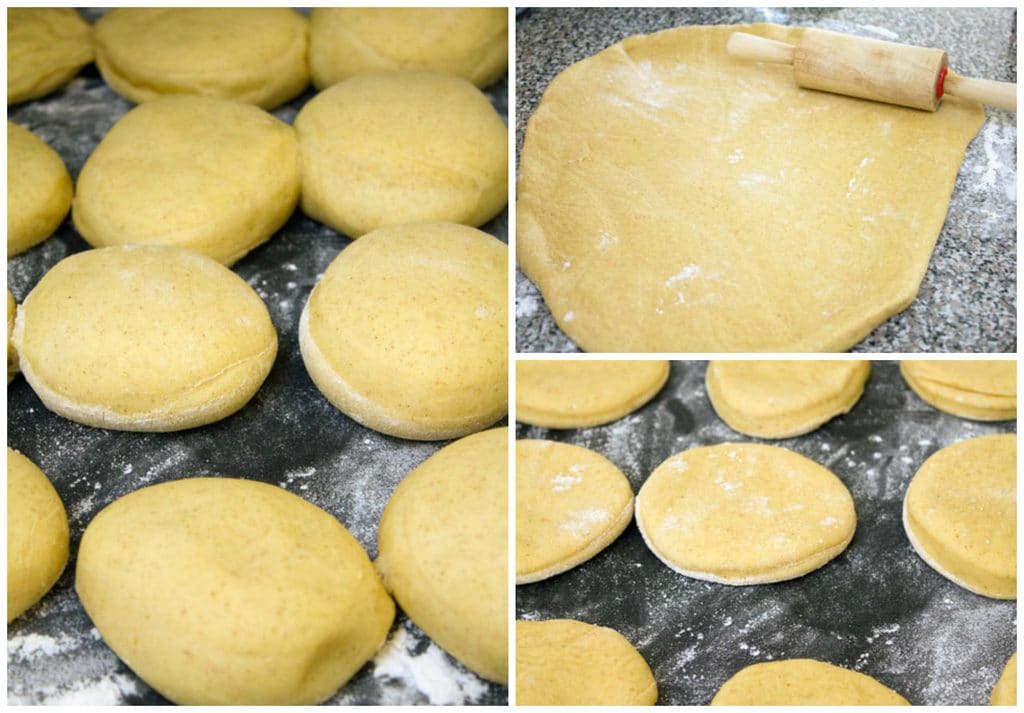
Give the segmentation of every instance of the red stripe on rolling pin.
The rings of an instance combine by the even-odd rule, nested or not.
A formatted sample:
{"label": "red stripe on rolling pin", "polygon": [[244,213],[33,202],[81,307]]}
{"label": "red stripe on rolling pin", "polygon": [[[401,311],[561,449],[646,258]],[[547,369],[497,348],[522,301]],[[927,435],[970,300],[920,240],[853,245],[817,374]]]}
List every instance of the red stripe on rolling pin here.
{"label": "red stripe on rolling pin", "polygon": [[935,91],[937,99],[941,99],[943,97],[944,89],[944,81],[948,72],[948,67],[943,66],[940,71],[937,79]]}

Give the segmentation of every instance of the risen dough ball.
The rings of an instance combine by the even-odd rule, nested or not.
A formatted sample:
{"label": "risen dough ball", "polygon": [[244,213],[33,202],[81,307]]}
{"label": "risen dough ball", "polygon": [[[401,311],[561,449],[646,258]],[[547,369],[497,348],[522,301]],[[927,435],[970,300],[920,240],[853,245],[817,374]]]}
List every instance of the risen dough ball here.
{"label": "risen dough ball", "polygon": [[14,347],[12,339],[13,328],[16,316],[16,304],[10,291],[8,289],[7,294],[7,360],[8,382],[10,384],[14,377],[19,372],[17,351]]}
{"label": "risen dough ball", "polygon": [[100,512],[86,528],[78,555],[76,589],[85,609],[107,644],[148,684],[174,702],[187,705],[307,705],[323,701],[347,681],[381,646],[394,617],[394,607],[360,543],[331,515],[281,488],[253,481],[206,477],[180,480],[147,487],[124,496]]}
{"label": "risen dough ball", "polygon": [[751,665],[738,672],[724,684],[712,700],[711,705],[736,706],[813,705],[828,706],[911,705],[906,699],[869,676],[830,664],[809,659],[791,659]]}
{"label": "risen dough ball", "polygon": [[82,67],[92,61],[94,55],[92,29],[75,10],[68,8],[8,8],[7,13],[7,55],[8,59],[7,78],[7,103],[11,104],[44,96],[57,89],[75,76]]}
{"label": "risen dough ball", "polygon": [[572,620],[516,621],[517,705],[623,706],[654,705],[657,699],[657,686],[651,670],[644,659],[626,638],[612,629]]}
{"label": "risen dough ball", "polygon": [[7,447],[7,622],[11,621],[37,602],[47,593],[59,577],[67,562],[69,553],[69,527],[63,503],[45,474],[23,454]]}
{"label": "risen dough ball", "polygon": [[310,64],[313,82],[320,90],[355,75],[384,70],[417,69],[457,75],[480,87],[489,86],[505,72],[508,60],[508,15],[505,7],[483,8],[315,8],[310,15]]}
{"label": "risen dough ball", "polygon": [[735,431],[748,435],[774,439],[789,438],[810,432],[835,416],[848,412],[860,398],[870,373],[870,361],[711,361],[706,372],[706,384],[708,395],[717,414]]}
{"label": "risen dough ball", "polygon": [[307,215],[353,238],[380,227],[414,222],[449,221],[477,227],[496,215],[507,203],[507,129],[489,100],[467,81],[454,76],[410,71],[357,76],[331,87],[306,104],[295,119],[302,156],[302,209]]}
{"label": "risen dough ball", "polygon": [[501,242],[478,230],[454,224],[437,223],[383,228],[346,247],[328,268],[310,296],[300,319],[299,341],[304,361],[312,379],[332,404],[363,425],[388,434],[410,439],[435,440],[464,436],[492,424],[507,411],[507,338],[506,311],[507,250]]}
{"label": "risen dough ball", "polygon": [[796,578],[820,567],[841,553],[853,538],[856,520],[852,497],[842,482],[826,468],[792,451],[772,446],[730,443],[694,448],[667,459],[650,475],[637,496],[636,517],[641,534],[651,551],[671,568],[687,576],[733,585],[763,584]]}
{"label": "risen dough ball", "polygon": [[47,408],[69,419],[100,428],[139,431],[172,431],[208,424],[236,412],[256,393],[274,362],[278,340],[265,305],[247,283],[214,260],[181,248],[150,246],[120,246],[77,253],[59,262],[43,277],[19,308],[13,337],[24,375]]}
{"label": "risen dough ball", "polygon": [[984,421],[1006,420],[1016,418],[1016,361],[924,361],[903,361],[900,365],[901,372],[908,385],[926,402],[939,410],[965,418]]}
{"label": "risen dough ball", "polygon": [[1016,705],[1016,695],[1017,685],[1016,678],[1017,674],[1016,659],[1016,653],[1014,653],[1007,662],[1003,671],[992,691],[990,699],[990,705],[1007,706],[1012,706]]}
{"label": "risen dough ball", "polygon": [[297,140],[292,128],[256,107],[227,100],[195,96],[179,96],[159,99],[133,109],[114,125],[85,163],[78,180],[73,216],[76,228],[90,244],[98,247],[131,243],[173,245],[194,250],[229,265],[266,240],[287,220],[298,202],[300,177]]}
{"label": "risen dough ball", "polygon": [[407,475],[394,492],[383,512],[378,533],[378,570],[403,611],[443,649],[484,678],[503,683],[507,682],[507,453],[508,428],[498,428],[469,436],[443,448]]}
{"label": "risen dough ball", "polygon": [[43,141],[29,131],[8,120],[7,129],[7,257],[18,254],[46,239],[59,227],[70,207],[72,198],[72,181],[60,156]]}
{"label": "risen dough ball", "polygon": [[1011,433],[973,438],[944,448],[927,459],[915,475],[908,488],[903,507],[904,526],[910,542],[922,559],[943,576],[974,593],[998,599],[1016,599],[1016,436]]}
{"label": "risen dough ball", "polygon": [[308,85],[307,50],[307,20],[289,8],[179,8],[124,8],[111,10],[96,23],[96,62],[105,81],[119,94],[137,104],[168,94],[199,94],[237,100],[267,108],[274,108],[299,94]]}

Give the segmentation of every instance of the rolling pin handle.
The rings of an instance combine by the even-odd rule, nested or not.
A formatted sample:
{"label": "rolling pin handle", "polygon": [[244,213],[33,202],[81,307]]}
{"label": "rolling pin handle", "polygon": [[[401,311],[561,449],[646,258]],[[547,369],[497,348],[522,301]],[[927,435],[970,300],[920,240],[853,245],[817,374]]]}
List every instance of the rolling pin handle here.
{"label": "rolling pin handle", "polygon": [[1016,83],[963,77],[953,72],[949,72],[945,82],[945,90],[947,94],[977,101],[989,106],[1016,113]]}
{"label": "rolling pin handle", "polygon": [[727,54],[738,59],[761,62],[788,64],[793,64],[795,49],[794,45],[742,32],[735,32],[730,35],[726,45]]}

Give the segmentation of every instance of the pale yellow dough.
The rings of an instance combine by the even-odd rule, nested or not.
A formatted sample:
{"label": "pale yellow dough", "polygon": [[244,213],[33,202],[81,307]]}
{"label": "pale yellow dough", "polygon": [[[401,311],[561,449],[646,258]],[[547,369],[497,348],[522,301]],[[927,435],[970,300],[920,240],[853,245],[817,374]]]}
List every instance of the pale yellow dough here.
{"label": "pale yellow dough", "polygon": [[983,421],[1010,420],[1016,417],[1016,362],[1011,360],[997,361],[982,360],[960,361],[901,361],[900,367],[901,373],[912,390],[926,402],[939,410],[965,418]]}
{"label": "pale yellow dough", "polygon": [[995,706],[1016,706],[1017,679],[1016,653],[1014,653],[1007,662],[1003,671],[992,691],[989,704]]}
{"label": "pale yellow dough", "polygon": [[17,307],[13,296],[9,290],[7,292],[7,361],[8,383],[10,384],[13,379],[19,371],[17,351],[14,346],[12,340],[13,329],[16,316]]}
{"label": "pale yellow dough", "polygon": [[81,68],[93,60],[94,52],[91,26],[72,8],[7,8],[7,103],[12,104],[45,96],[63,85],[76,75]]}
{"label": "pale yellow dough", "polygon": [[801,455],[779,447],[753,444],[728,443],[720,445],[694,448],[667,459],[647,478],[636,499],[636,519],[642,536],[653,553],[673,570],[690,577],[734,585],[760,584],[793,579],[821,567],[846,549],[854,534],[856,519],[852,497],[843,483],[827,469]]}
{"label": "pale yellow dough", "polygon": [[60,497],[44,473],[24,455],[8,446],[7,453],[7,622],[19,616],[42,598],[58,580],[68,560],[69,552],[69,528],[66,513]]}
{"label": "pale yellow dough", "polygon": [[717,414],[735,431],[752,436],[775,439],[788,438],[811,432],[835,416],[847,413],[859,401],[870,373],[870,361],[711,361],[706,372],[706,387],[709,398]]}
{"label": "pale yellow dough", "polygon": [[39,137],[9,120],[7,126],[7,256],[14,256],[50,237],[61,224],[71,205],[72,197],[72,184],[70,176],[60,156]]}
{"label": "pale yellow dough", "polygon": [[393,493],[383,513],[379,529],[377,566],[387,587],[405,613],[442,648],[480,676],[501,683],[507,683],[508,604],[507,551],[508,428],[497,428],[463,438],[437,452],[407,475]]}
{"label": "pale yellow dough", "polygon": [[289,218],[299,200],[300,180],[298,145],[294,130],[268,113],[250,105],[210,97],[178,96],[158,99],[135,108],[118,121],[87,160],[79,176],[73,214],[76,228],[93,247],[134,243],[169,245],[191,249],[229,265],[269,238]]}
{"label": "pale yellow dough", "polygon": [[811,706],[880,706],[884,705],[907,706],[912,705],[897,693],[867,675],[830,664],[809,659],[791,659],[751,665],[741,670],[726,682],[711,701],[711,705],[734,706]]}
{"label": "pale yellow dough", "polygon": [[551,83],[527,128],[521,161],[517,213],[517,256],[526,274],[538,285],[559,327],[584,350],[599,352],[835,351],[847,349],[915,298],[944,218],[964,151],[985,120],[981,104],[947,96],[935,114],[795,87],[791,66],[733,60],[724,51],[730,33],[743,31],[798,45],[803,28],[756,25],[681,28],[630,38],[568,68]]}
{"label": "pale yellow dough", "polygon": [[105,507],[85,529],[78,556],[75,586],[82,604],[106,643],[148,684],[175,703],[189,705],[310,705],[328,698],[373,656],[385,639],[396,610],[361,545],[331,514],[276,486],[241,479],[204,477],[185,479],[142,488]]}
{"label": "pale yellow dough", "polygon": [[544,440],[517,440],[516,448],[516,584],[536,582],[566,571],[596,555],[620,535],[632,519],[634,498],[630,484],[624,474],[607,458],[586,448]]}
{"label": "pale yellow dough", "polygon": [[302,209],[307,215],[355,239],[379,227],[415,222],[450,221],[478,227],[496,215],[507,204],[507,128],[487,97],[466,80],[454,76],[414,71],[360,75],[335,85],[315,97],[302,108],[294,123],[299,139],[302,158]]}
{"label": "pale yellow dough", "polygon": [[245,281],[212,259],[184,249],[159,246],[119,246],[76,253],[58,263],[40,281],[19,308],[13,336],[23,374],[47,408],[71,420],[101,428],[138,431],[171,431],[205,425],[236,412],[256,393],[274,362],[278,339],[265,304]]}
{"label": "pale yellow dough", "polygon": [[502,76],[508,64],[508,13],[505,7],[471,8],[390,7],[386,8],[321,8],[313,9],[310,16],[310,46],[309,61],[314,85],[322,89],[355,75],[382,70],[418,69],[451,74],[462,77],[479,87],[486,87]]}
{"label": "pale yellow dough", "polygon": [[516,420],[535,426],[560,429],[590,427],[614,421],[640,408],[656,395],[668,379],[670,369],[668,361],[605,361],[564,359],[517,361],[516,366]]}
{"label": "pale yellow dough", "polygon": [[658,693],[656,681],[646,661],[627,639],[612,629],[573,620],[516,621],[516,704],[527,706],[612,706],[655,705]]}
{"label": "pale yellow dough", "polygon": [[119,8],[107,12],[95,25],[97,65],[105,81],[119,94],[139,104],[167,94],[198,94],[236,100],[271,109],[298,95],[310,83],[307,63],[308,23],[303,16],[289,8],[270,8],[153,7],[149,8]]}
{"label": "pale yellow dough", "polygon": [[1000,434],[974,438],[945,447],[926,460],[909,484],[903,506],[903,521],[910,543],[925,562],[946,578],[974,593],[998,599],[1016,599],[1016,486],[1016,434]]}

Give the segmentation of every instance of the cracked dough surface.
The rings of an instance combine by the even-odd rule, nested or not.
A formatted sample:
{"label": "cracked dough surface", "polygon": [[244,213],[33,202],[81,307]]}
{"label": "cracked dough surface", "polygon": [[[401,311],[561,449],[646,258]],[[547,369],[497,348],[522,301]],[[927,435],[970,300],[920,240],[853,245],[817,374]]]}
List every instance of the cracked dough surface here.
{"label": "cracked dough surface", "polygon": [[7,8],[7,103],[11,104],[42,97],[57,89],[75,76],[82,67],[93,60],[94,52],[91,26],[72,8]]}
{"label": "cracked dough surface", "polygon": [[939,112],[930,113],[796,88],[790,67],[739,62],[725,56],[728,34],[739,30],[797,44],[801,28],[758,25],[681,28],[630,38],[568,68],[552,82],[528,125],[521,161],[517,214],[518,260],[539,289],[560,328],[586,351],[831,351],[848,349],[884,320],[905,308],[915,297],[939,233],[964,151],[985,120],[981,105],[947,96]]}
{"label": "cracked dough surface", "polygon": [[984,421],[1008,420],[1016,417],[1016,361],[998,361],[979,360],[963,361],[906,360],[900,363],[900,372],[912,390],[926,402],[939,410],[965,418]]}
{"label": "cracked dough surface", "polygon": [[71,206],[73,186],[70,176],[61,158],[48,144],[31,132],[9,120],[7,126],[7,257],[19,254],[51,236],[61,224]]}
{"label": "cracked dough surface", "polygon": [[823,662],[807,659],[791,659],[751,665],[738,672],[726,682],[712,700],[711,705],[749,706],[798,705],[836,706],[859,705],[867,706],[882,705],[911,705],[906,699],[874,679],[864,674]]}

